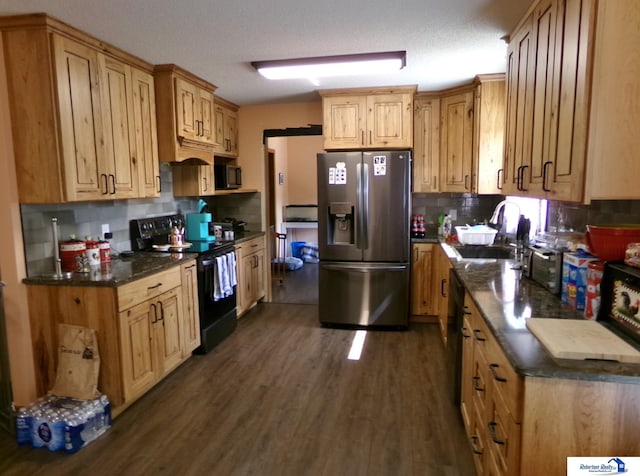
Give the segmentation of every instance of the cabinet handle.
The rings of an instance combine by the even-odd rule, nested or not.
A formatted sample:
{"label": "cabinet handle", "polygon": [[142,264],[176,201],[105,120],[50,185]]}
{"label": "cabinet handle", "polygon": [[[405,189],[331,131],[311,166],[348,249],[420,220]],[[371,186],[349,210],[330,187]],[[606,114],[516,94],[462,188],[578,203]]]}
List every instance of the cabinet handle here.
{"label": "cabinet handle", "polygon": [[161,180],[159,174],[158,176],[156,176],[157,187],[157,191],[159,194],[162,190],[161,189]]}
{"label": "cabinet handle", "polygon": [[369,134],[369,145],[372,145],[373,142],[372,137],[372,132],[370,129]]}
{"label": "cabinet handle", "polygon": [[161,282],[157,283],[156,285],[150,286],[146,289],[150,290],[155,289],[163,285],[162,284]]}
{"label": "cabinet handle", "polygon": [[197,265],[193,264],[192,265],[185,267],[185,270],[191,269],[195,267]]}
{"label": "cabinet handle", "polygon": [[488,422],[488,427],[489,433],[493,442],[499,445],[504,445],[506,442],[497,438],[496,431],[497,423],[493,421]]}
{"label": "cabinet handle", "polygon": [[471,315],[471,311],[470,313],[468,306],[464,306],[463,309],[464,316],[465,315]]}
{"label": "cabinet handle", "polygon": [[466,327],[462,327],[461,330],[461,334],[464,339],[467,339],[471,337],[471,334],[467,334],[464,332],[468,330],[467,329]]}
{"label": "cabinet handle", "polygon": [[154,316],[152,321],[150,322],[153,324],[154,324],[158,321],[157,316],[157,308],[155,304],[151,304],[151,306],[153,309],[153,316]]}
{"label": "cabinet handle", "polygon": [[203,189],[204,191],[208,191],[208,186],[207,177],[203,177]]}
{"label": "cabinet handle", "polygon": [[160,318],[157,320],[161,320],[164,321],[164,312],[163,303],[159,301],[158,304],[158,305],[160,308]]}
{"label": "cabinet handle", "polygon": [[438,187],[437,182],[437,176],[434,175],[433,178],[433,189],[436,190],[437,190]]}
{"label": "cabinet handle", "polygon": [[516,187],[517,190],[521,190],[521,178],[522,166],[519,166],[517,170],[517,174]]}
{"label": "cabinet handle", "polygon": [[100,175],[101,179],[104,178],[104,192],[101,192],[105,195],[109,193],[108,186],[108,178],[106,174],[102,174]]}
{"label": "cabinet handle", "polygon": [[447,280],[448,279],[445,278],[441,279],[441,296],[443,297],[447,297],[446,293],[445,288],[447,281]]}
{"label": "cabinet handle", "polygon": [[115,175],[113,174],[109,174],[109,176],[111,179],[112,191],[109,193],[112,195],[116,194],[116,188]]}
{"label": "cabinet handle", "polygon": [[543,168],[542,189],[542,190],[546,192],[550,192],[552,190],[546,186],[547,182],[547,174],[548,166],[552,165],[552,161],[548,161],[544,163]]}
{"label": "cabinet handle", "polygon": [[504,170],[503,168],[499,168],[497,172],[497,188],[498,190],[502,190],[502,185],[501,187],[502,182],[501,178],[504,172]]}
{"label": "cabinet handle", "polygon": [[473,332],[474,335],[476,340],[482,342],[486,341],[486,338],[482,337],[481,332],[482,331],[478,329],[474,329]]}
{"label": "cabinet handle", "polygon": [[365,135],[364,130],[361,130],[361,145],[365,146]]}
{"label": "cabinet handle", "polygon": [[470,440],[471,444],[472,452],[477,455],[482,455],[484,451],[477,449],[477,444],[479,440],[479,437],[475,435],[471,435],[473,436],[470,436]]}
{"label": "cabinet handle", "polygon": [[527,187],[526,189],[525,186],[525,178],[526,170],[530,167],[526,165],[524,166],[522,166],[522,170],[521,189],[519,190],[524,191],[528,191]]}
{"label": "cabinet handle", "polygon": [[495,380],[499,382],[507,382],[507,379],[503,377],[498,376],[496,369],[498,369],[499,365],[494,363],[489,365],[489,368]]}
{"label": "cabinet handle", "polygon": [[465,175],[464,180],[464,186],[465,190],[468,190],[469,188],[468,183],[469,175],[467,175],[469,174]]}
{"label": "cabinet handle", "polygon": [[484,392],[485,390],[485,388],[477,385],[480,380],[480,377],[478,376],[474,376],[473,378],[472,376],[473,389],[479,392]]}

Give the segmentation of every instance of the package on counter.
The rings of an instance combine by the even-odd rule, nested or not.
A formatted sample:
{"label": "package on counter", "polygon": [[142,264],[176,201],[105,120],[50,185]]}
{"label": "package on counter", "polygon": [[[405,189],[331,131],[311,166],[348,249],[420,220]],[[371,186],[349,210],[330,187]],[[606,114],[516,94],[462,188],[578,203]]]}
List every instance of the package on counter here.
{"label": "package on counter", "polygon": [[563,253],[563,259],[561,296],[562,302],[567,304],[573,309],[579,311],[584,311],[586,307],[588,276],[588,263],[598,260],[598,258],[580,250],[572,253]]}
{"label": "package on counter", "polygon": [[29,444],[37,448],[45,447],[52,451],[62,451],[68,453],[74,453],[84,446],[97,438],[109,429],[111,425],[111,406],[106,394],[92,400],[81,400],[65,397],[59,397],[52,395],[47,395],[28,406],[20,409],[16,418],[16,433],[17,443],[21,445]]}

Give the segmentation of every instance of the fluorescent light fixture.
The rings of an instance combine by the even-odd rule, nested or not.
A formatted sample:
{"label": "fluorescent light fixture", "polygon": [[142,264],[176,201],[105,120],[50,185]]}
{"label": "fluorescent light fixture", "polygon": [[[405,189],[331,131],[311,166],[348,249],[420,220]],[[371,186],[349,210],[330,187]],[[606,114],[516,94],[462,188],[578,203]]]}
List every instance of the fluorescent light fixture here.
{"label": "fluorescent light fixture", "polygon": [[276,60],[252,62],[251,65],[263,76],[268,79],[294,79],[301,78],[310,79],[322,77],[382,73],[386,73],[399,70],[406,66],[406,51],[387,52],[359,54]]}
{"label": "fluorescent light fixture", "polygon": [[363,330],[358,330],[355,334],[348,356],[348,360],[359,360],[363,349],[364,344],[367,331]]}

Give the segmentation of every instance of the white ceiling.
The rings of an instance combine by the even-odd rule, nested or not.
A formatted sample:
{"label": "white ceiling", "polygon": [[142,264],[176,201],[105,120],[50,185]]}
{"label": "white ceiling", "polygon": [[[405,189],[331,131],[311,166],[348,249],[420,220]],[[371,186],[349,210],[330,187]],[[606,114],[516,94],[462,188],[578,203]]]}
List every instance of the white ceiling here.
{"label": "white ceiling", "polygon": [[[228,0],[0,0],[0,14],[45,12],[104,41],[108,42],[153,64],[175,63],[219,87],[216,94],[240,105],[302,101],[317,98],[315,90],[322,89],[417,84],[419,91],[437,90],[467,82],[477,73],[505,72],[506,43],[500,39],[511,31],[534,0]],[[407,67],[393,74],[325,79],[317,87],[305,80],[270,81],[261,77],[250,65],[250,61],[387,51],[407,50]]]}

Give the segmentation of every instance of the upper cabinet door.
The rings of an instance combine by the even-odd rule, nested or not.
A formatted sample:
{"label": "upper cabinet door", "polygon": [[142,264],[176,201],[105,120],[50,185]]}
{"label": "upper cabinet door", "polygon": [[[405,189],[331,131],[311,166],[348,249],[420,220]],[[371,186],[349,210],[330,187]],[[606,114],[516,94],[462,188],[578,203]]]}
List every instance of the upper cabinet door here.
{"label": "upper cabinet door", "polygon": [[197,120],[200,120],[198,137],[200,141],[210,144],[215,144],[215,127],[214,104],[214,97],[212,93],[199,87],[198,94],[198,115]]}
{"label": "upper cabinet door", "polygon": [[416,99],[415,104],[414,133],[413,176],[413,192],[431,193],[439,191],[438,181],[439,173],[439,166],[440,102],[439,98],[427,98],[423,99]]}
{"label": "upper cabinet door", "polygon": [[441,101],[441,158],[440,167],[442,179],[440,190],[444,192],[472,192],[474,178],[472,172],[473,145],[474,95],[473,91],[470,91],[443,97]]}
{"label": "upper cabinet door", "polygon": [[159,170],[158,147],[156,121],[156,112],[154,82],[153,75],[136,68],[131,68],[132,74],[133,105],[135,129],[135,137],[137,164],[140,181],[140,195],[146,197],[156,197],[160,195],[161,187]]}
{"label": "upper cabinet door", "polygon": [[179,137],[195,140],[198,140],[199,130],[198,115],[198,88],[193,84],[179,78],[175,78],[176,100],[177,132]]}
{"label": "upper cabinet door", "polygon": [[335,96],[335,97],[323,97],[323,119],[324,145],[325,149],[355,149],[365,147],[365,128],[367,103],[366,96]]}
{"label": "upper cabinet door", "polygon": [[413,103],[411,94],[381,94],[367,96],[367,129],[365,135],[365,142],[367,147],[378,148],[410,148],[414,145],[412,140],[413,134]]}
{"label": "upper cabinet door", "polygon": [[131,75],[131,69],[128,65],[100,54],[99,61],[101,72],[103,119],[105,138],[105,156],[103,169],[107,176],[108,194],[113,198],[134,198],[138,196],[138,163],[135,152],[135,138],[133,97]]}
{"label": "upper cabinet door", "polygon": [[[67,200],[91,200],[100,199],[109,194],[109,178],[102,165],[105,154],[100,91],[99,86],[98,52],[63,36],[54,35],[55,58],[62,152],[62,160],[64,164]],[[50,160],[46,156],[41,160]]]}
{"label": "upper cabinet door", "polygon": [[521,195],[526,188],[523,184],[527,173],[525,166],[530,162],[531,140],[531,123],[533,67],[535,63],[531,60],[532,16],[529,16],[518,31],[514,35],[509,45],[507,55],[507,106],[505,148],[505,154],[503,168],[503,194],[510,194]]}

